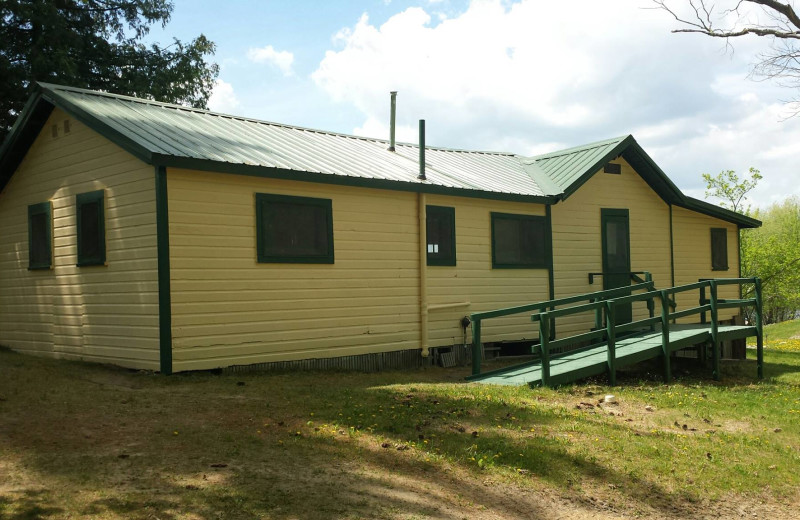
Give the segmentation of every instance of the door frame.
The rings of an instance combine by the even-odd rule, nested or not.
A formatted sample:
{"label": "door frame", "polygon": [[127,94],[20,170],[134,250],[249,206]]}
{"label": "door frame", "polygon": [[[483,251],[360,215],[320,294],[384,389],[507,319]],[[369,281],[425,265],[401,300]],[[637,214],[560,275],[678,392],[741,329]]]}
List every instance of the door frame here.
{"label": "door frame", "polygon": [[[630,213],[629,209],[601,208],[601,239],[603,286],[603,290],[614,288],[607,285],[608,262],[607,233],[607,219],[615,217],[624,217],[626,222],[627,234],[626,246],[627,246],[626,256],[627,260],[627,272],[631,273],[631,246]],[[625,305],[630,311],[632,320],[632,310],[629,305]],[[630,280],[628,277],[628,284],[630,284]]]}

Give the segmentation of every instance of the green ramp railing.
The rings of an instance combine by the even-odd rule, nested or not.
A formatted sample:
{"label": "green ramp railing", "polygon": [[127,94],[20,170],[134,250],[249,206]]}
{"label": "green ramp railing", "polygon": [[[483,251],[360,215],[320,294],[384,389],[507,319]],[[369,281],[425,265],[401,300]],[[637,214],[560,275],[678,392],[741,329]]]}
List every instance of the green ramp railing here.
{"label": "green ramp railing", "polygon": [[[654,331],[654,325],[660,324],[665,381],[671,381],[670,352],[670,322],[682,318],[697,314],[701,315],[701,323],[705,323],[705,312],[710,313],[710,332],[713,360],[713,377],[719,380],[720,344],[718,310],[754,306],[756,321],[754,328],[757,341],[757,370],[759,378],[763,378],[763,331],[761,282],[759,278],[729,278],[704,280],[694,283],[661,290],[649,290],[645,293],[603,298],[598,294],[601,300],[556,310],[544,310],[531,316],[532,321],[539,322],[539,329],[542,385],[550,386],[551,350],[584,344],[589,341],[596,341],[591,348],[606,345],[609,380],[613,386],[616,382],[616,340],[623,333],[649,327]],[[554,340],[550,332],[555,318],[595,311],[596,316],[602,313],[605,319],[605,328]],[[616,306],[641,301],[647,302],[649,311],[655,298],[661,301],[661,316],[655,316],[651,309],[649,318],[624,323],[616,323]],[[720,299],[717,295],[719,285],[755,284],[755,297],[743,299]],[[670,312],[674,295],[693,290],[700,291],[700,306]],[[707,288],[711,297],[706,300],[705,295]],[[558,304],[558,300],[552,302]]]}
{"label": "green ramp railing", "polygon": [[[642,290],[653,291],[653,281],[623,287],[562,298],[489,311],[474,313],[469,316],[472,323],[472,372],[473,376],[481,374],[481,364],[483,355],[482,332],[482,325],[484,321],[497,318],[535,311],[555,310],[559,307],[586,301],[600,303],[610,298],[629,295],[633,292]],[[549,327],[548,336],[553,331],[555,327]]]}

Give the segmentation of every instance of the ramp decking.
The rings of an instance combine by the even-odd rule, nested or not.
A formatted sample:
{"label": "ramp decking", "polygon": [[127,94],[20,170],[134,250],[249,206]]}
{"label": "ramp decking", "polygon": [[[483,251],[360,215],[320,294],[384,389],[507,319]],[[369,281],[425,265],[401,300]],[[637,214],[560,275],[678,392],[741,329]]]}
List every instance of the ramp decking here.
{"label": "ramp decking", "polygon": [[[550,385],[558,385],[570,383],[584,378],[605,374],[608,370],[607,345],[601,345],[569,352],[550,359]],[[654,332],[648,331],[616,341],[616,368],[663,356],[662,333],[660,329]],[[541,386],[542,382],[542,371],[541,360],[534,361],[468,377],[468,380],[491,384]],[[670,343],[668,348],[670,353],[692,345],[707,343],[712,335],[710,325],[688,324],[690,325],[673,325],[670,331]],[[718,330],[722,340],[756,336],[756,327],[721,325]]]}
{"label": "ramp decking", "polygon": [[[606,373],[614,385],[616,368],[655,358],[663,359],[665,381],[671,380],[670,356],[673,352],[694,345],[701,345],[701,359],[705,359],[708,346],[711,350],[714,378],[719,379],[720,342],[733,339],[756,337],[758,377],[763,377],[763,331],[761,315],[761,288],[759,278],[706,280],[663,290],[654,290],[651,280],[631,286],[481,313],[471,315],[473,335],[473,373],[467,380],[488,384],[544,386],[555,386]],[[539,310],[531,316],[531,320],[539,323],[539,344],[534,347],[541,359],[488,372],[481,372],[482,346],[481,340],[482,322],[494,318]],[[581,313],[594,313],[595,326],[591,331],[555,340],[555,326],[557,318]],[[754,307],[755,324],[742,326],[719,323],[718,309],[741,308],[747,306]],[[615,323],[616,306],[629,305],[637,302],[645,303],[650,317],[632,322]],[[718,285],[753,284],[754,298],[730,300],[716,298]],[[677,310],[673,294],[695,290],[699,292],[699,306]],[[677,319],[685,319],[696,314],[699,324],[676,324]],[[655,300],[661,300],[661,316],[655,316]],[[565,349],[564,353],[554,353],[559,349]]]}

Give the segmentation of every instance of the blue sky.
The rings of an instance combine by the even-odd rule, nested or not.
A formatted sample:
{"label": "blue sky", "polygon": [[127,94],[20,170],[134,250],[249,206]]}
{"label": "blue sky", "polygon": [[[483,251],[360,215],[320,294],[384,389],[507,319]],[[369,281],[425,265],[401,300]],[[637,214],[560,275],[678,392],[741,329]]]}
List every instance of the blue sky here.
{"label": "blue sky", "polygon": [[792,117],[783,100],[795,95],[772,83],[748,80],[749,63],[769,42],[755,38],[735,41],[733,53],[720,40],[669,33],[676,25],[667,13],[649,9],[649,0],[575,0],[568,2],[534,0],[412,1],[387,0],[306,2],[176,0],[172,19],[165,29],[152,30],[150,38],[165,44],[173,36],[187,41],[202,32],[216,43],[220,77],[209,107],[217,111],[339,132],[387,138],[389,90],[398,90],[398,135],[400,140],[415,141],[417,119],[427,119],[429,145],[533,154],[630,133],[687,194],[703,198],[701,173],[732,169],[744,172],[751,166],[761,169],[764,179],[750,200],[760,207],[800,191],[800,117]]}

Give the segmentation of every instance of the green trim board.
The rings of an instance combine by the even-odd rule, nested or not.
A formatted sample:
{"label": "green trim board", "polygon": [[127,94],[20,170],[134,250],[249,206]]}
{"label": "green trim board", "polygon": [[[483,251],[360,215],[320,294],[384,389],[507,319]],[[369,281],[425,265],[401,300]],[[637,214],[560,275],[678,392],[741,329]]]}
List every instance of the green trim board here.
{"label": "green trim board", "polygon": [[334,246],[332,200],[328,199],[271,194],[255,193],[255,199],[257,258],[258,263],[289,263],[334,264]]}
{"label": "green trim board", "polygon": [[4,142],[0,146],[0,193],[4,189],[44,126],[53,109],[53,105],[42,101],[37,88],[28,100],[20,115],[12,127]]}
{"label": "green trim board", "polygon": [[[457,257],[456,250],[456,237],[455,208],[442,206],[426,205],[426,222],[427,266],[455,266]],[[435,244],[430,240],[438,240]]]}
{"label": "green trim board", "polygon": [[158,293],[160,372],[167,375],[173,372],[171,305],[171,285],[169,241],[169,219],[167,183],[167,169],[158,165],[155,169],[156,221],[157,241]]}
{"label": "green trim board", "polygon": [[[53,261],[52,204],[50,201],[36,204],[28,205],[28,236],[29,270],[48,269],[52,268]],[[37,236],[44,233],[44,237]]]}
{"label": "green trim board", "polygon": [[105,265],[106,259],[105,218],[105,194],[103,190],[77,194],[75,208],[76,212],[77,258],[77,267]]}
{"label": "green trim board", "polygon": [[669,227],[670,249],[670,270],[671,282],[670,286],[675,286],[675,274],[674,251],[674,244],[673,221],[673,206],[671,203],[669,206]]}
{"label": "green trim board", "polygon": [[[553,246],[552,225],[552,205],[547,205],[545,209],[546,213],[545,214],[547,230],[546,232],[547,240],[547,246],[549,253],[547,258],[548,260],[548,285],[549,297],[550,301],[555,300],[554,256]],[[556,324],[554,319],[549,327],[550,335],[550,340],[554,340],[556,337]],[[554,310],[554,307],[550,307],[549,310]]]}
{"label": "green trim board", "polygon": [[[547,259],[552,257],[550,242],[548,235],[548,221],[546,216],[491,212],[491,256],[493,269],[546,269],[551,262]],[[498,250],[505,245],[515,247],[518,255],[510,255],[508,250]],[[539,244],[533,243],[538,239]],[[517,260],[509,257],[516,256]]]}

